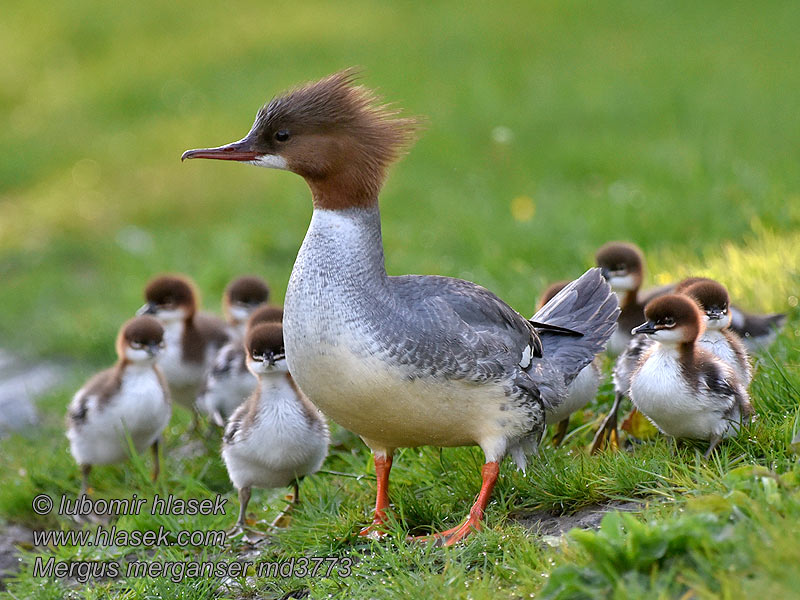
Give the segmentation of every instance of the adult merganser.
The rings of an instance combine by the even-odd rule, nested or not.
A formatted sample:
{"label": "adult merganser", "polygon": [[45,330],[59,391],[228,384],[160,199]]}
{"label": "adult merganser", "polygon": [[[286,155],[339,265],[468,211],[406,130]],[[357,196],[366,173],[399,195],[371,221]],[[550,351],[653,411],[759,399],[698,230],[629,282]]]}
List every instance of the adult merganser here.
{"label": "adult merganser", "polygon": [[721,440],[737,433],[742,422],[748,421],[754,413],[745,387],[730,365],[699,346],[696,342],[703,329],[702,316],[697,304],[689,297],[677,293],[656,298],[645,307],[646,322],[633,330],[634,334],[646,334],[656,342],[645,351],[631,377],[630,394],[633,404],[664,433],[673,437],[704,440],[710,441],[707,458]]}
{"label": "adult merganser", "polygon": [[293,503],[299,501],[298,480],[319,470],[327,455],[329,439],[328,427],[323,416],[296,386],[288,370],[281,324],[272,322],[259,324],[249,331],[245,343],[248,368],[257,379],[258,387],[244,404],[240,405],[231,416],[224,433],[221,452],[231,480],[238,492],[240,507],[237,527],[243,530],[246,526],[245,517],[252,486],[273,488],[294,485]]}
{"label": "adult merganser", "polygon": [[[197,400],[198,409],[209,416],[212,422],[219,427],[224,427],[227,419],[234,411],[256,388],[257,380],[247,368],[246,357],[243,340],[237,337],[221,348],[206,376],[204,386]],[[245,332],[249,331],[258,324],[269,322],[282,323],[283,311],[281,307],[264,305],[253,311],[246,323]]]}
{"label": "adult merganser", "polygon": [[96,374],[81,387],[70,402],[67,413],[67,436],[70,442],[70,450],[82,472],[81,495],[89,489],[88,479],[92,466],[122,461],[128,456],[127,434],[138,453],[151,446],[153,457],[153,481],[159,476],[158,446],[160,437],[171,417],[171,403],[166,383],[156,364],[156,357],[164,347],[162,326],[153,318],[144,316],[132,319],[123,325],[116,340],[117,362],[113,367]]}
{"label": "adult merganser", "polygon": [[165,351],[158,356],[158,364],[168,383],[173,401],[193,411],[193,419],[196,419],[195,401],[207,371],[218,351],[230,338],[225,322],[216,317],[198,312],[198,297],[193,284],[187,277],[175,275],[163,275],[155,278],[148,283],[145,289],[146,304],[136,312],[140,315],[146,314],[154,316],[164,327]]}
{"label": "adult merganser", "polygon": [[361,436],[374,454],[378,483],[373,523],[360,533],[377,536],[383,533],[388,505],[388,477],[396,447],[480,445],[485,455],[481,490],[466,522],[432,538],[451,545],[479,528],[504,456],[509,452],[518,466],[524,469],[527,453],[535,450],[543,430],[545,408],[559,404],[570,381],[602,350],[616,323],[617,301],[597,268],[589,271],[561,292],[534,317],[556,327],[540,330],[488,290],[468,281],[436,276],[387,276],[384,264],[378,197],[388,168],[412,141],[417,123],[382,105],[370,90],[354,84],[353,71],[344,71],[291,91],[263,106],[246,138],[223,147],[186,151],[182,157],[231,160],[295,172],[303,177],[311,189],[314,209],[310,226],[292,271],[285,302],[284,331],[289,368],[303,392],[330,418]]}
{"label": "adult merganser", "polygon": [[226,320],[239,338],[242,342],[246,331],[246,324],[253,311],[268,301],[270,292],[268,285],[262,278],[255,276],[241,276],[231,281],[227,286],[223,294],[222,307]]}
{"label": "adult merganser", "polygon": [[[561,403],[547,410],[545,416],[545,421],[547,425],[557,424],[557,429],[552,440],[554,446],[559,446],[566,435],[571,414],[586,406],[596,396],[602,376],[601,368],[598,356],[590,364],[583,368],[567,388],[567,394]],[[540,309],[545,305],[570,282],[562,281],[552,284],[545,290],[539,300],[538,309]]]}

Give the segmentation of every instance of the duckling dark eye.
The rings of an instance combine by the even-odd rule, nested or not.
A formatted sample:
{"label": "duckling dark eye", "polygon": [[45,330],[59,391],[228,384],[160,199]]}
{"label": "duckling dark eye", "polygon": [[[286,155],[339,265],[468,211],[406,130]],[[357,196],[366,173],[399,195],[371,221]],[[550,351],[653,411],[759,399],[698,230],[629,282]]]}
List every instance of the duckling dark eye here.
{"label": "duckling dark eye", "polygon": [[139,349],[143,348],[144,345],[140,342],[135,341],[131,341],[130,344],[131,348],[135,349]]}
{"label": "duckling dark eye", "polygon": [[667,327],[673,327],[675,323],[674,318],[671,317],[667,317],[662,320],[662,324]]}
{"label": "duckling dark eye", "polygon": [[284,142],[288,140],[290,136],[289,132],[286,130],[279,130],[275,135],[275,139],[279,142]]}

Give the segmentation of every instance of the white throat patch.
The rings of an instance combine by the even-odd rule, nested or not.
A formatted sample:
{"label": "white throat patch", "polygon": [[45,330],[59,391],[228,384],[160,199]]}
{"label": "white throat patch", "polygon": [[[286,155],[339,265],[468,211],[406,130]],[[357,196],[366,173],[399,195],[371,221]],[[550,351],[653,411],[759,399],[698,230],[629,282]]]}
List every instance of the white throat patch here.
{"label": "white throat patch", "polygon": [[249,162],[253,165],[261,167],[283,170],[288,170],[288,165],[286,161],[282,156],[267,154],[259,156],[254,160]]}

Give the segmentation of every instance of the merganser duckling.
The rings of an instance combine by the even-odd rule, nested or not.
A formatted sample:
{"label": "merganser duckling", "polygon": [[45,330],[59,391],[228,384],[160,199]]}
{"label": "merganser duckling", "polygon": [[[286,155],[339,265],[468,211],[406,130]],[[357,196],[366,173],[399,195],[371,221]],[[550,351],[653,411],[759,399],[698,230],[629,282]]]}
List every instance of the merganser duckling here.
{"label": "merganser duckling", "polygon": [[207,371],[218,351],[230,338],[225,322],[216,317],[198,312],[198,296],[192,282],[184,276],[163,275],[155,278],[146,285],[145,292],[146,304],[137,311],[138,315],[148,314],[153,316],[164,326],[165,351],[158,356],[158,365],[167,381],[173,401],[193,411],[194,426],[196,422],[195,401]]}
{"label": "merganser duckling", "polygon": [[[557,429],[552,440],[554,446],[559,446],[566,435],[571,414],[581,409],[596,397],[602,375],[600,365],[597,356],[592,362],[581,370],[567,388],[566,396],[560,404],[547,410],[545,414],[545,421],[547,425],[557,424]],[[551,284],[543,293],[538,304],[538,309],[542,308],[560,291],[570,282],[561,281]]]}
{"label": "merganser duckling", "polygon": [[388,276],[384,264],[378,197],[388,168],[412,141],[417,123],[380,104],[373,92],[354,83],[353,71],[344,71],[291,91],[261,108],[247,137],[226,146],[188,151],[181,157],[231,160],[293,172],[303,177],[311,189],[314,210],[310,226],[295,263],[286,294],[283,327],[289,368],[303,392],[331,419],[361,436],[374,454],[377,479],[377,495],[373,523],[361,535],[380,536],[384,533],[388,500],[388,478],[395,449],[403,447],[480,445],[485,455],[481,492],[463,524],[429,538],[450,545],[479,528],[504,456],[509,452],[520,469],[526,465],[526,453],[534,451],[543,432],[545,408],[559,404],[572,380],[604,346],[613,329],[618,311],[616,299],[597,269],[591,270],[560,292],[535,318],[556,326],[541,330],[483,287],[467,281],[437,276]]}
{"label": "merganser duckling", "polygon": [[[236,338],[221,348],[206,376],[203,390],[198,397],[197,406],[200,411],[208,415],[213,423],[223,428],[227,419],[234,411],[255,389],[257,380],[247,368],[246,357],[243,340]],[[280,306],[264,305],[253,311],[246,323],[246,331],[250,331],[257,324],[270,322],[282,323],[283,311]]]}
{"label": "merganser duckling", "polygon": [[605,244],[595,254],[596,264],[601,270],[618,297],[621,310],[617,327],[606,349],[613,356],[617,356],[624,351],[631,339],[631,330],[644,321],[644,307],[648,301],[659,295],[669,291],[668,287],[657,288],[640,294],[640,290],[644,276],[645,265],[643,253],[636,245],[625,242],[616,241]]}
{"label": "merganser duckling", "polygon": [[[747,353],[739,337],[728,328],[730,321],[730,306],[728,293],[724,286],[713,280],[705,278],[693,277],[679,282],[674,288],[676,293],[687,295],[697,303],[704,316],[704,329],[697,341],[698,345],[730,365],[745,387],[749,385],[752,375]],[[617,416],[622,401],[628,396],[632,376],[638,367],[642,356],[656,341],[646,336],[634,336],[623,353],[617,359],[613,372],[613,381],[615,389],[615,401],[610,412],[596,437],[591,450],[595,452],[608,442],[613,448],[618,446]],[[604,433],[607,439],[599,440]]]}
{"label": "merganser duckling", "polygon": [[234,331],[236,336],[242,341],[246,332],[246,324],[253,311],[268,301],[270,292],[268,285],[262,278],[255,276],[242,276],[233,280],[227,285],[223,295],[222,309],[228,323]]}
{"label": "merganser duckling", "polygon": [[655,342],[643,354],[636,369],[631,375],[630,396],[633,403],[659,430],[672,437],[705,440],[710,442],[707,458],[722,439],[737,434],[741,423],[749,421],[754,413],[745,387],[730,365],[699,346],[697,341],[703,330],[702,315],[696,303],[686,295],[670,294],[652,300],[645,308],[646,322],[633,330],[634,334],[646,334]]}
{"label": "merganser duckling", "polygon": [[726,287],[714,280],[706,278],[690,278],[678,283],[674,292],[690,296],[698,305],[704,317],[704,329],[697,341],[699,345],[730,365],[746,387],[751,383],[752,371],[746,349],[740,337],[729,328],[732,320],[729,295]]}
{"label": "merganser duckling", "polygon": [[166,383],[156,364],[156,358],[164,347],[164,329],[154,318],[142,316],[130,320],[121,327],[116,340],[117,362],[113,367],[96,374],[81,387],[70,402],[67,413],[67,436],[70,442],[70,450],[82,472],[81,495],[89,490],[89,476],[92,466],[119,462],[127,458],[129,448],[126,435],[130,438],[137,452],[141,452],[148,447],[152,448],[153,460],[152,479],[156,480],[159,473],[158,447],[160,438],[171,417],[171,403]]}
{"label": "merganser duckling", "polygon": [[[643,310],[647,302],[663,294],[676,292],[675,284],[661,286],[640,292],[640,288],[644,273],[644,258],[641,250],[633,244],[622,242],[609,242],[596,252],[596,265],[602,268],[612,287],[619,297],[621,309],[619,326],[608,345],[607,351],[613,355],[619,355],[626,347],[631,338],[629,330],[643,320]],[[786,315],[781,313],[762,315],[751,314],[734,305],[730,307],[731,317],[731,329],[742,338],[747,349],[752,352],[773,343],[786,320]]]}
{"label": "merganser duckling", "polygon": [[237,527],[244,530],[246,510],[250,497],[252,486],[272,488],[294,485],[294,503],[299,501],[298,480],[319,470],[327,455],[329,439],[327,423],[321,413],[303,394],[295,384],[288,370],[281,325],[275,322],[258,324],[248,334],[246,340],[247,366],[257,379],[258,387],[246,401],[235,410],[225,429],[221,452],[231,480],[238,492],[240,507]]}

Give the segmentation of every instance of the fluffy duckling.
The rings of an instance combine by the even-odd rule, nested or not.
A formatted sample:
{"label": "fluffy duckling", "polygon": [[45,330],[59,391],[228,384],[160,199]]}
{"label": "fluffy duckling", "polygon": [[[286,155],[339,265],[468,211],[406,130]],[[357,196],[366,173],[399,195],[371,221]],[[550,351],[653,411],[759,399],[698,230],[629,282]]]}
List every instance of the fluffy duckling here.
{"label": "fluffy duckling", "polygon": [[317,471],[327,456],[329,437],[327,424],[323,416],[294,383],[287,366],[282,325],[273,322],[257,325],[248,333],[245,344],[248,368],[258,379],[258,387],[245,403],[239,406],[229,420],[223,437],[222,455],[232,482],[237,489],[240,503],[237,527],[244,529],[246,512],[252,486],[273,488],[294,485],[294,503],[299,499],[298,483],[301,478]]}
{"label": "fluffy duckling", "polygon": [[158,364],[169,386],[172,399],[182,406],[193,411],[196,419],[195,400],[204,381],[205,375],[218,351],[230,338],[225,322],[216,317],[198,312],[198,295],[192,282],[187,277],[176,275],[162,275],[151,280],[145,288],[146,304],[136,313],[152,315],[164,326],[165,351],[158,356]]}
{"label": "fluffy duckling", "polygon": [[707,458],[722,439],[736,434],[742,422],[748,422],[754,413],[745,387],[730,365],[701,347],[697,342],[703,330],[702,315],[695,302],[685,295],[671,294],[654,299],[645,307],[646,322],[633,330],[633,334],[646,334],[656,342],[644,352],[636,369],[631,376],[630,395],[635,406],[664,433],[672,437],[705,440],[710,442]]}
{"label": "fluffy duckling", "polygon": [[[560,404],[548,408],[545,413],[545,424],[550,425],[557,424],[557,429],[552,441],[554,446],[559,446],[566,435],[571,414],[583,408],[596,396],[602,376],[599,362],[597,356],[592,362],[581,370],[575,378],[567,387],[566,395]],[[567,285],[569,281],[561,281],[552,284],[544,291],[537,306],[537,310],[541,309]]]}
{"label": "fluffy duckling", "polygon": [[[209,416],[214,424],[223,428],[226,421],[234,411],[255,389],[257,380],[247,368],[245,348],[242,341],[238,338],[229,342],[220,349],[209,372],[207,373],[203,390],[197,400],[198,409]],[[262,323],[273,322],[282,323],[283,311],[280,306],[264,305],[253,311],[246,323],[245,332]]]}
{"label": "fluffy duckling", "polygon": [[254,310],[267,303],[270,293],[269,285],[261,278],[256,276],[242,276],[233,280],[227,285],[223,295],[222,308],[227,322],[241,340],[245,335],[247,322]]}
{"label": "fluffy duckling", "polygon": [[69,405],[67,413],[67,434],[71,452],[82,471],[82,495],[89,489],[88,479],[92,466],[120,462],[128,457],[127,433],[138,453],[151,446],[153,457],[153,481],[159,474],[158,446],[160,437],[171,417],[171,403],[166,383],[156,364],[157,357],[164,347],[164,329],[154,318],[143,316],[132,319],[123,325],[116,340],[117,362],[113,367],[96,374],[79,389]]}
{"label": "fluffy duckling", "polygon": [[698,344],[730,365],[735,371],[746,387],[752,381],[752,371],[747,352],[741,338],[730,329],[732,319],[729,295],[727,289],[719,282],[706,278],[689,278],[679,283],[674,291],[688,296],[696,302],[703,313],[704,331],[698,339]]}

